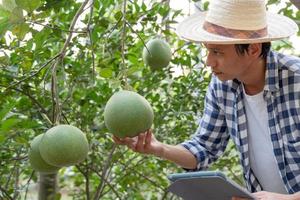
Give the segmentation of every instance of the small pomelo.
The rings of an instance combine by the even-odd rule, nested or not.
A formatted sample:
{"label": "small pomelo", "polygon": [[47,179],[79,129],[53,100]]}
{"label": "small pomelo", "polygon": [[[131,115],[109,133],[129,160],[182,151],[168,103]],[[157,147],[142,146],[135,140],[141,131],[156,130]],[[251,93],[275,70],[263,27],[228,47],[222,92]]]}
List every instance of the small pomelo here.
{"label": "small pomelo", "polygon": [[44,161],[40,154],[39,147],[43,134],[40,134],[33,139],[30,145],[30,149],[28,154],[29,160],[30,163],[33,169],[41,173],[49,174],[54,173],[55,173],[61,168],[51,165]]}
{"label": "small pomelo", "polygon": [[127,137],[133,137],[142,132],[148,130],[151,126],[153,122],[154,116],[152,108],[148,101],[142,96],[135,92],[124,90],[117,92],[111,96],[106,105],[104,112],[104,118],[105,124],[109,131],[113,134],[117,136],[122,138]]}
{"label": "small pomelo", "polygon": [[157,38],[149,40],[143,50],[143,61],[147,64],[145,65],[149,65],[152,70],[155,70],[163,68],[167,66],[168,66],[172,56],[171,50],[169,44],[165,41],[161,39]]}
{"label": "small pomelo", "polygon": [[39,148],[42,158],[48,163],[55,166],[61,167],[74,165],[82,161],[87,157],[89,146],[87,139],[84,133],[79,129],[73,126],[69,125],[58,125],[53,127],[47,131],[41,141]]}

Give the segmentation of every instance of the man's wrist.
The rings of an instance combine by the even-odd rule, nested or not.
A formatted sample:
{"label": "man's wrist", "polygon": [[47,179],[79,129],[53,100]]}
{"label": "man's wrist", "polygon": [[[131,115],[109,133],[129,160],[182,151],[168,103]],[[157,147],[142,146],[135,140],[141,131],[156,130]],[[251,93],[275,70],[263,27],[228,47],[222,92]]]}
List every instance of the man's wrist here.
{"label": "man's wrist", "polygon": [[165,147],[164,143],[159,142],[159,146],[157,150],[154,154],[154,156],[161,158],[164,158],[165,152]]}
{"label": "man's wrist", "polygon": [[294,193],[292,196],[291,200],[300,200],[300,192],[296,192],[298,193]]}

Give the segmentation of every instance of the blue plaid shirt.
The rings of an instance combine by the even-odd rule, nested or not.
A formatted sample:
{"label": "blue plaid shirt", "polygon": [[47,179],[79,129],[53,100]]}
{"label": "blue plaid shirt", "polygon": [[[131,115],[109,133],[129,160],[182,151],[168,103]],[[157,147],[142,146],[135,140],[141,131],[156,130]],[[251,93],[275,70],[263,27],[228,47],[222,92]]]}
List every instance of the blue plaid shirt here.
{"label": "blue plaid shirt", "polygon": [[[267,57],[266,76],[263,96],[267,103],[268,123],[274,153],[282,179],[288,192],[293,193],[300,191],[300,59],[292,56],[287,56],[276,52],[270,51]],[[247,134],[247,126],[244,102],[244,97],[242,89],[242,83],[237,80],[222,82],[213,76],[206,95],[204,112],[195,135],[189,140],[181,144],[196,157],[198,163],[196,171],[205,169],[223,153],[230,137],[233,140],[240,155],[241,162],[243,169],[243,174],[248,191],[254,192],[263,190],[250,167]]]}

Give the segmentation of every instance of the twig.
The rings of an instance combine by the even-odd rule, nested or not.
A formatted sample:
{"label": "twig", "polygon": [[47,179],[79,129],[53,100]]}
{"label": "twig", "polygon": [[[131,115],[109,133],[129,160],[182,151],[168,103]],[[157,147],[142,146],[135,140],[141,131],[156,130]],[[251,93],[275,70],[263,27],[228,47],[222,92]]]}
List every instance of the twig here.
{"label": "twig", "polygon": [[54,30],[58,30],[66,32],[70,32],[74,33],[85,34],[88,32],[86,31],[74,31],[74,30],[72,31],[56,27],[54,27],[50,25],[46,24],[43,24],[39,22],[33,21],[27,21],[30,23],[35,24],[49,28]]}
{"label": "twig", "polygon": [[[5,185],[5,188],[9,188],[8,187],[11,181],[13,174],[13,172],[9,173],[9,175],[7,179],[7,181]],[[14,162],[12,170],[13,169],[15,169],[18,162]],[[18,153],[18,148],[17,151]]]}
{"label": "twig", "polygon": [[[115,193],[118,198],[118,199],[122,199],[120,195],[119,195],[117,190],[115,190],[114,186],[109,182],[111,181],[109,181],[105,178],[104,180],[105,182],[111,190]],[[100,177],[101,177],[101,175],[98,171],[97,169],[91,168],[91,170],[95,173]],[[103,193],[101,197],[100,198],[104,196],[106,193],[107,192]]]}
{"label": "twig", "polygon": [[158,183],[155,182],[140,172],[134,169],[137,169],[133,167],[128,167],[128,168],[131,172],[133,171],[138,175],[142,177],[153,185],[157,188],[162,189],[160,190],[165,191],[166,189],[158,184]]}
{"label": "twig", "polygon": [[2,191],[2,192],[9,200],[13,200],[13,199],[4,188],[1,187],[1,184],[0,186],[0,191]]}
{"label": "twig", "polygon": [[60,120],[61,110],[59,99],[58,89],[57,76],[57,71],[58,65],[63,59],[66,53],[67,48],[69,45],[70,44],[73,33],[72,32],[78,19],[82,13],[86,5],[89,1],[90,0],[85,0],[80,7],[72,20],[69,30],[70,32],[64,44],[64,45],[59,54],[59,57],[56,61],[53,66],[52,73],[52,86],[51,90],[52,92],[52,96],[54,108],[53,110],[54,110],[53,114],[54,114],[53,118],[53,122],[54,124],[58,124]]}
{"label": "twig", "polygon": [[34,73],[26,77],[25,77],[19,81],[8,86],[6,89],[7,90],[18,85],[26,80],[31,78],[35,76],[43,69],[54,60],[58,58],[60,55],[58,54],[49,60],[44,64]]}
{"label": "twig", "polygon": [[145,42],[139,34],[139,33],[134,30],[130,23],[126,21],[127,24],[130,28],[141,40],[143,44],[143,45],[146,49],[150,55],[151,57],[152,55],[147,46]]}
{"label": "twig", "polygon": [[30,176],[26,184],[27,186],[25,191],[24,200],[28,199],[27,198],[27,194],[29,189],[29,185],[32,178],[35,172],[36,171],[33,171]]}
{"label": "twig", "polygon": [[[47,112],[43,106],[28,92],[26,92],[20,89],[13,87],[11,89],[21,93],[28,97],[32,102],[34,104],[41,110],[41,113],[45,114],[49,119],[49,116],[47,114]],[[0,84],[0,87],[6,88],[6,86]]]}
{"label": "twig", "polygon": [[187,46],[191,44],[191,42],[185,42],[183,45],[173,51],[172,55],[173,57],[175,53],[180,50],[185,46]]}
{"label": "twig", "polygon": [[93,43],[92,36],[91,23],[93,15],[94,0],[90,0],[92,1],[90,6],[91,6],[89,18],[87,26],[87,29],[89,37],[91,49],[92,57],[92,81],[94,85],[95,79],[95,58],[94,47]]}
{"label": "twig", "polygon": [[105,38],[110,38],[110,37],[112,33],[116,28],[122,20],[122,18],[120,18],[115,25],[111,28],[107,37]]}
{"label": "twig", "polygon": [[96,190],[95,197],[94,195],[94,200],[98,200],[103,190],[104,186],[104,180],[107,175],[107,172],[113,156],[113,154],[115,150],[117,145],[115,144],[114,144],[107,159],[102,172],[101,178],[101,182],[98,186]]}
{"label": "twig", "polygon": [[[80,165],[76,165],[76,167],[81,174],[85,177],[85,190],[86,200],[90,200],[90,192],[89,187],[90,189],[89,182],[89,169],[88,164],[86,164],[85,169],[86,167],[86,171],[85,171],[80,168]],[[86,163],[88,162],[84,162]]]}
{"label": "twig", "polygon": [[123,24],[122,33],[121,48],[122,66],[123,64],[122,68],[123,74],[122,73],[123,77],[123,81],[125,82],[125,86],[126,86],[128,85],[127,80],[127,76],[125,60],[125,48],[126,32],[126,6],[127,0],[124,0],[123,3],[123,12],[122,10],[123,16],[122,15]]}

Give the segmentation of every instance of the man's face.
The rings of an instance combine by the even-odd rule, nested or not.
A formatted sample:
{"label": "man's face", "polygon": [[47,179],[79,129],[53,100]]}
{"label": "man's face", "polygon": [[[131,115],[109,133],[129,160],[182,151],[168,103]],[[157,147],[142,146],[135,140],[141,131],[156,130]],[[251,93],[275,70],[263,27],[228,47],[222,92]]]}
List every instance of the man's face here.
{"label": "man's face", "polygon": [[208,51],[208,53],[206,62],[207,66],[211,67],[213,74],[218,77],[221,81],[233,80],[234,79],[243,80],[246,75],[247,77],[247,73],[249,69],[249,67],[251,63],[251,59],[248,55],[246,51],[244,55],[241,55],[237,54],[234,44],[226,45],[208,44],[204,44]]}

